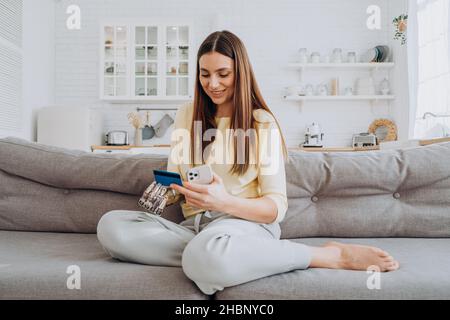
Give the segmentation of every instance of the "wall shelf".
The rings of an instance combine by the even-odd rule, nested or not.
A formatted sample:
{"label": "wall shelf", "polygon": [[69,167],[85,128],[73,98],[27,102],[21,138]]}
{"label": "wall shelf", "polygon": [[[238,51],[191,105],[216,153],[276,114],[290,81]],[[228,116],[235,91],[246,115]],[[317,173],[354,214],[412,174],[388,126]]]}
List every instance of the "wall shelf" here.
{"label": "wall shelf", "polygon": [[395,95],[355,95],[343,96],[345,95],[337,96],[333,96],[327,95],[329,96],[284,96],[285,100],[292,101],[319,101],[323,100],[330,101],[356,100],[370,100],[374,101],[379,100],[391,100],[395,99]]}
{"label": "wall shelf", "polygon": [[113,97],[108,99],[108,102],[112,104],[127,104],[131,103],[136,104],[148,104],[149,102],[165,104],[180,104],[189,102],[193,101],[193,97],[189,96],[189,97],[148,97],[149,96],[142,97],[136,96],[138,97],[130,97],[126,98],[120,97]]}
{"label": "wall shelf", "polygon": [[344,63],[289,63],[288,66],[290,68],[298,68],[302,69],[307,68],[371,68],[375,69],[382,68],[391,68],[395,66],[395,62],[386,62],[380,63],[382,62],[364,63],[348,63],[342,62]]}
{"label": "wall shelf", "polygon": [[[376,73],[381,71],[386,72],[390,72],[395,66],[395,62],[360,62],[350,63],[346,62],[338,63],[327,63],[323,62],[315,63],[306,63],[294,62],[287,64],[287,67],[293,69],[299,73],[299,79],[300,83],[304,82],[302,78],[304,73],[306,73],[307,69],[312,72],[321,71],[328,69],[338,73],[342,71],[347,71],[353,69],[352,71],[364,72],[369,71],[372,77],[374,77]],[[387,95],[375,94],[373,95],[341,95],[335,96],[329,95],[319,96],[321,95],[301,96],[284,96],[285,101],[295,101],[299,102],[300,109],[300,113],[305,102],[306,101],[321,101],[325,102],[338,101],[368,101],[372,109],[372,113],[375,113],[373,108],[377,102],[386,102],[390,109],[390,102],[395,99],[395,95]]]}

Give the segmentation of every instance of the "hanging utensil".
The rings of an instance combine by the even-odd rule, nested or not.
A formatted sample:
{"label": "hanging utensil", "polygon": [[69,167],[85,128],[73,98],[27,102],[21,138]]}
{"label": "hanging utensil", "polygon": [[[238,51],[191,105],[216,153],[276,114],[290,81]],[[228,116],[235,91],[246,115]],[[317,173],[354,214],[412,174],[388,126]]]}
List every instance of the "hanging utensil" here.
{"label": "hanging utensil", "polygon": [[142,136],[143,140],[146,140],[150,139],[155,135],[155,131],[153,127],[151,126],[150,125],[150,111],[147,111],[146,116],[146,124],[142,130]]}

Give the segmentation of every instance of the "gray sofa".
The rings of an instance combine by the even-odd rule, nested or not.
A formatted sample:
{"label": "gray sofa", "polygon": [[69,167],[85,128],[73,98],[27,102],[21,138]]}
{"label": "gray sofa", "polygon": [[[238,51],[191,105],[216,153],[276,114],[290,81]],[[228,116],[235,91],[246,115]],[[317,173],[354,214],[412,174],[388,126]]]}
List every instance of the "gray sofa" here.
{"label": "gray sofa", "polygon": [[[330,240],[378,246],[390,252],[401,264],[399,271],[377,274],[359,271],[320,269],[298,270],[268,277],[226,289],[211,296],[205,296],[183,273],[181,268],[140,265],[116,261],[104,252],[96,237],[96,225],[102,214],[115,209],[140,210],[136,202],[152,178],[152,169],[165,169],[167,158],[159,155],[102,155],[51,147],[9,137],[0,140],[0,299],[450,299],[450,142],[406,149],[345,153],[324,153],[290,152],[286,165],[289,208],[286,218],[281,224],[283,238],[312,245],[320,245]],[[81,272],[81,289],[68,289],[68,266],[77,265]],[[162,215],[173,221],[180,221],[182,217],[178,206],[173,206]]]}

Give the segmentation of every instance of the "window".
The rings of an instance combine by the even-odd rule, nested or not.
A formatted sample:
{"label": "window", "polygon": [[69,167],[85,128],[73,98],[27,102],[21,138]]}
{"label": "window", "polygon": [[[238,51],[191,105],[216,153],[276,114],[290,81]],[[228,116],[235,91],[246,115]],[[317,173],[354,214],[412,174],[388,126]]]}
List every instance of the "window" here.
{"label": "window", "polygon": [[18,0],[0,0],[0,96],[0,134],[8,134],[21,130],[20,119],[21,121],[22,103],[21,97],[22,95],[22,1]]}
{"label": "window", "polygon": [[416,103],[414,130],[414,138],[426,138],[441,137],[446,135],[450,135],[450,67],[449,34],[450,23],[449,6],[450,0],[410,0],[413,22],[418,25],[411,30],[418,30],[412,34],[410,46],[417,51],[417,56],[411,58],[416,61],[412,66],[415,77],[414,85],[411,90],[417,90]]}

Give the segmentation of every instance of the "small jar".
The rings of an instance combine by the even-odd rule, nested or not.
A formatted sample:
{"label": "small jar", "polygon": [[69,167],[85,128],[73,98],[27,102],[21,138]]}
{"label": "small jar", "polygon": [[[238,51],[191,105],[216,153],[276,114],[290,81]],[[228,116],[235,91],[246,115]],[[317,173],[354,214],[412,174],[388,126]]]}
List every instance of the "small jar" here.
{"label": "small jar", "polygon": [[314,89],[312,84],[307,84],[304,89],[304,92],[305,96],[312,96],[314,93]]}
{"label": "small jar", "polygon": [[344,91],[344,95],[349,96],[353,95],[353,88],[349,86],[350,87],[346,87]]}
{"label": "small jar", "polygon": [[305,48],[300,48],[299,51],[299,62],[302,63],[306,63],[308,62],[307,49]]}
{"label": "small jar", "polygon": [[347,55],[347,62],[350,63],[356,63],[356,53],[354,52],[348,52]]}
{"label": "small jar", "polygon": [[325,96],[328,95],[328,87],[324,84],[319,84],[317,87],[317,95],[321,96]]}
{"label": "small jar", "polygon": [[387,78],[385,78],[381,81],[380,86],[380,91],[382,95],[388,95],[390,91],[390,84]]}
{"label": "small jar", "polygon": [[341,63],[342,61],[342,49],[340,48],[336,48],[333,50],[332,61],[334,63]]}
{"label": "small jar", "polygon": [[320,54],[317,52],[313,52],[311,55],[311,63],[320,63]]}

